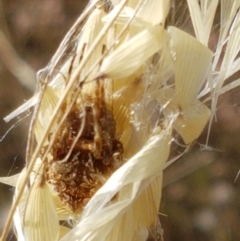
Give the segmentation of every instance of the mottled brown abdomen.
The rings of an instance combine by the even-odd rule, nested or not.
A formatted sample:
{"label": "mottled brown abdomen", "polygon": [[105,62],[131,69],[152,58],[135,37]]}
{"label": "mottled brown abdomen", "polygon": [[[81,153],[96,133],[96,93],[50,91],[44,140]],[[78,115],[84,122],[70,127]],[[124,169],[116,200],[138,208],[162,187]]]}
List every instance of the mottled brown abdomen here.
{"label": "mottled brown abdomen", "polygon": [[[52,160],[48,161],[46,174],[48,182],[51,184],[61,200],[62,204],[66,205],[74,213],[79,213],[88,201],[105,182],[110,175],[122,164],[122,160],[123,148],[121,143],[115,136],[115,121],[111,112],[104,103],[99,105],[89,101],[82,106],[74,105],[63,124],[58,133],[51,151]],[[76,144],[73,145],[74,140],[76,140]],[[78,138],[76,136],[80,134]]]}

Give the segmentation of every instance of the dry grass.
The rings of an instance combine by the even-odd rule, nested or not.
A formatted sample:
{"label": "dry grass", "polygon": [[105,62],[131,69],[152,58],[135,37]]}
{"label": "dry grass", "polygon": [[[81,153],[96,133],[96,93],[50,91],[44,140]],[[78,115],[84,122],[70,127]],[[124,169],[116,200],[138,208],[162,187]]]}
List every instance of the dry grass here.
{"label": "dry grass", "polygon": [[[38,74],[39,85],[36,94],[20,108],[4,119],[8,121],[35,105],[29,136],[25,168],[18,177],[13,205],[1,241],[5,240],[13,218],[19,240],[115,240],[145,240],[149,237],[158,240],[163,238],[158,216],[161,195],[163,170],[186,152],[210,120],[209,134],[214,117],[219,95],[239,85],[238,79],[224,85],[225,81],[239,71],[239,11],[240,1],[199,1],[192,0],[183,3],[185,7],[165,1],[127,1],[112,1],[113,6],[93,0],[68,33],[47,67]],[[180,14],[179,19],[166,18],[179,10],[187,7],[194,31],[194,36],[178,28],[179,20],[185,18]],[[214,18],[220,17],[218,26],[219,32],[216,48],[209,50],[208,43],[217,30],[213,28]],[[173,140],[184,148],[180,155],[169,158],[170,150]],[[9,178],[2,178],[2,182],[12,184],[15,179]],[[66,226],[58,220],[67,222]]]}

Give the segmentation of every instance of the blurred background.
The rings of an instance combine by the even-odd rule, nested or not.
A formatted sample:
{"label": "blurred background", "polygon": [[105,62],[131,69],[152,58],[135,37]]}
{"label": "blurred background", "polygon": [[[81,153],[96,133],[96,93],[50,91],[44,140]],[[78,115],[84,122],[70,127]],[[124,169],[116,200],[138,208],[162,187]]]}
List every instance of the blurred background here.
{"label": "blurred background", "polygon": [[[216,116],[217,121],[212,126],[209,145],[205,146],[207,129],[192,148],[190,152],[165,171],[164,176],[164,186],[160,215],[165,241],[188,241],[193,240],[198,241],[240,241],[240,234],[239,230],[240,220],[240,180],[237,176],[240,166],[240,90],[236,89],[220,98]],[[46,66],[64,36],[89,1],[85,0],[0,0],[0,139],[0,176],[12,175],[21,171],[24,166],[24,159],[29,122],[31,113],[27,113],[22,120],[14,120],[9,123],[4,123],[3,118],[31,97],[34,91],[36,81],[35,74],[38,70]],[[12,201],[13,188],[0,183],[0,229],[2,230],[6,216]],[[214,36],[210,44],[214,49]],[[12,236],[8,239],[12,241],[16,238]],[[190,21],[186,24],[191,27]]]}

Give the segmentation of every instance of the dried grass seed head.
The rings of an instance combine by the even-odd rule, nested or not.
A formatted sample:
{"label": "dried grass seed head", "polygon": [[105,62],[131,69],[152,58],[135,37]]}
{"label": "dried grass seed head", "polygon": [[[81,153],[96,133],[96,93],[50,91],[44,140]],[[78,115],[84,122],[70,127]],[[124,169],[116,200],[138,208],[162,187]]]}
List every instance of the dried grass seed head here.
{"label": "dried grass seed head", "polygon": [[[24,224],[22,214],[28,220],[37,209],[49,210],[51,215],[42,214],[36,222],[47,219],[48,224],[58,213],[58,218],[67,220],[73,218],[73,213],[81,213],[81,217],[77,216],[79,223],[70,231],[65,229],[62,241],[72,238],[78,240],[145,240],[151,227],[157,223],[157,214],[161,196],[157,190],[161,189],[162,172],[169,154],[173,127],[181,135],[185,143],[190,143],[198,137],[210,117],[210,110],[198,98],[199,90],[209,93],[210,90],[203,86],[204,82],[211,74],[212,51],[189,35],[174,27],[163,28],[170,4],[170,1],[112,1],[113,9],[108,11],[100,6],[96,1],[92,1],[73,31],[62,46],[46,70],[47,82],[43,87],[44,91],[34,129],[37,146],[33,158],[25,172],[32,175],[29,191],[24,185],[24,194],[17,208],[15,218],[18,235],[24,239],[25,233],[35,241],[44,237],[57,240],[57,234],[47,233],[51,230],[40,225],[40,229],[35,229],[36,225],[31,221]],[[230,37],[233,48],[228,46],[225,63],[228,67],[230,62],[236,64],[233,52],[238,51],[234,44],[238,38],[238,31],[226,24],[226,19],[237,22],[239,18],[234,18],[236,12],[234,8],[240,1],[232,1],[227,7],[223,0],[221,7],[228,9],[221,17],[222,26],[217,54],[221,52],[223,44],[230,29],[233,33]],[[216,11],[216,1],[200,6],[198,1],[188,1],[190,13],[193,19],[193,4],[201,14],[205,8],[207,15],[197,14],[197,21],[193,22],[197,38],[206,45],[209,35],[209,28],[201,28],[206,18]],[[223,69],[214,84],[219,94],[224,78],[237,70],[229,68],[227,72]],[[146,113],[150,103],[154,103],[156,109],[160,108],[161,118],[148,118]],[[36,104],[39,94],[33,99],[12,115],[8,119]],[[74,38],[75,44],[70,55],[64,55],[67,46]],[[40,167],[44,172],[37,171],[36,160],[40,160]],[[153,60],[156,51],[160,57],[155,64]],[[27,184],[20,178],[19,186]],[[16,200],[20,192],[21,188],[17,188]],[[45,181],[39,185],[38,177]],[[80,196],[88,189],[86,197]],[[215,54],[213,63],[218,62]],[[141,212],[142,216],[131,215]],[[144,120],[144,128],[135,128],[141,126]],[[49,208],[54,202],[55,208]],[[121,232],[129,229],[133,232]],[[150,210],[143,209],[150,205]],[[62,230],[61,226],[53,228]],[[37,205],[43,202],[45,206]],[[53,224],[58,224],[55,218]],[[201,29],[205,31],[201,36]],[[59,62],[64,59],[63,65]],[[212,16],[208,23],[212,22]]]}

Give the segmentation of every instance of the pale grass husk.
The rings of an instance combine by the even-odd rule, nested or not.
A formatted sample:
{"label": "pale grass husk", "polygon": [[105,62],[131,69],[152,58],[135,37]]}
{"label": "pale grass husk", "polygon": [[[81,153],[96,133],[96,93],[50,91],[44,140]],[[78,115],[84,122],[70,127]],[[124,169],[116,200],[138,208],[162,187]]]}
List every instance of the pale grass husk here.
{"label": "pale grass husk", "polygon": [[[59,240],[63,241],[76,240],[97,241],[146,240],[150,235],[159,241],[163,235],[158,219],[158,211],[161,199],[163,169],[167,166],[172,139],[177,138],[185,144],[190,145],[201,133],[209,120],[213,118],[218,96],[228,90],[238,85],[239,79],[223,87],[225,80],[239,70],[238,58],[240,33],[238,8],[240,1],[216,1],[198,0],[187,1],[196,37],[173,26],[165,26],[170,5],[170,1],[144,1],[136,0],[122,1],[114,0],[112,12],[106,13],[98,1],[92,1],[71,31],[64,40],[53,59],[41,75],[46,80],[41,82],[43,86],[30,101],[5,118],[8,121],[32,106],[36,106],[31,136],[35,135],[36,150],[28,149],[31,159],[19,178],[14,177],[2,178],[0,181],[12,185],[17,185],[13,207],[2,237],[4,241],[14,214],[14,224],[19,240],[40,241]],[[104,98],[107,108],[112,111],[116,126],[116,136],[124,147],[123,162],[108,178],[102,176],[103,186],[97,190],[81,211],[74,213],[61,201],[52,185],[44,179],[46,162],[52,159],[51,148],[63,123],[71,110],[71,106],[77,103],[81,109],[85,102],[97,98],[99,82],[105,93]],[[212,26],[218,3],[221,9],[220,22],[220,33],[215,54],[207,46],[213,30]],[[73,38],[76,48],[72,49],[72,53],[67,59],[64,54]],[[205,96],[211,94],[211,109],[203,103]],[[59,220],[69,221],[69,227],[61,226]],[[173,135],[173,128],[181,138]],[[81,130],[77,134],[81,139]],[[74,144],[69,150],[73,150]],[[223,60],[219,61],[221,55]],[[55,74],[57,68],[59,73]],[[35,217],[36,212],[40,213]]]}

